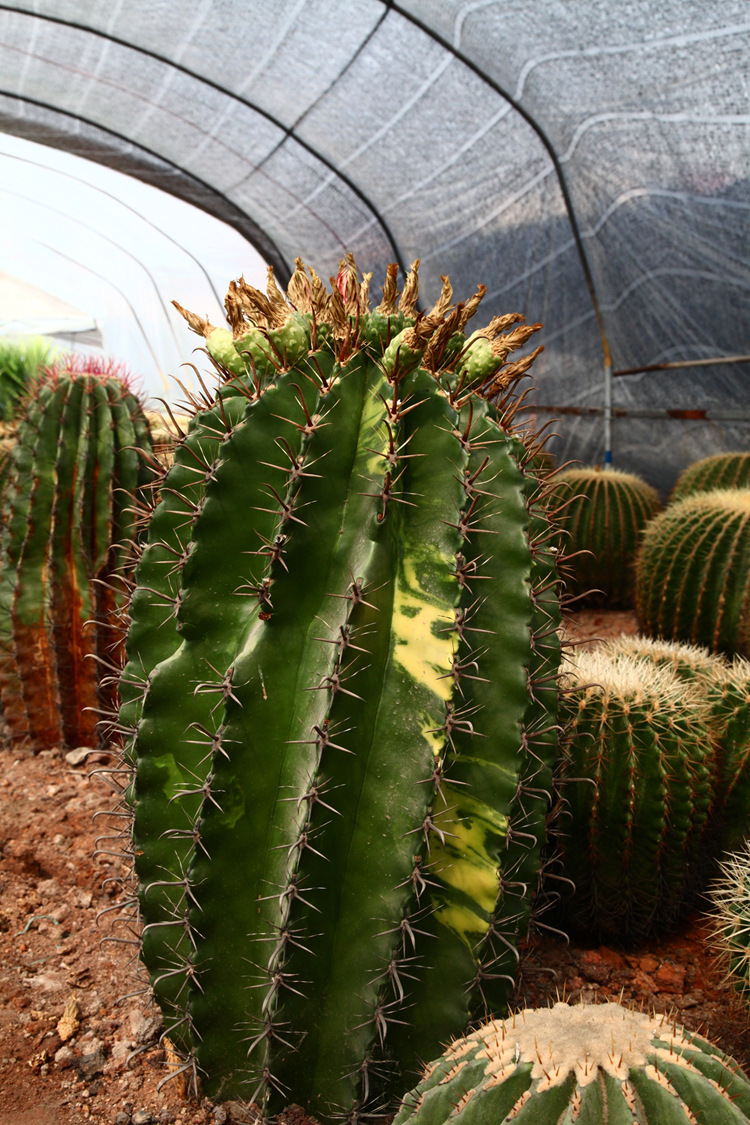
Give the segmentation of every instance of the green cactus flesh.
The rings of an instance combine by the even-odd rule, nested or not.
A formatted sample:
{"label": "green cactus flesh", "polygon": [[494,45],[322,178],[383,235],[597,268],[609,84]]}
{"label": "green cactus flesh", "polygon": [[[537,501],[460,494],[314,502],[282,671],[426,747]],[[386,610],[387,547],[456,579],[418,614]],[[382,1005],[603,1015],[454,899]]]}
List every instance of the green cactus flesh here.
{"label": "green cactus flesh", "polygon": [[750,452],[733,452],[720,454],[704,458],[690,465],[681,473],[670,494],[669,501],[673,503],[695,493],[736,488],[743,489],[750,487]]}
{"label": "green cactus flesh", "polygon": [[750,656],[750,490],[735,489],[695,494],[670,505],[647,526],[637,561],[636,586],[636,610],[642,629],[653,636],[704,645],[713,651]]}
{"label": "green cactus flesh", "polygon": [[694,891],[703,869],[703,844],[714,794],[716,736],[706,699],[667,668],[627,656],[613,658],[604,651],[580,653],[566,678],[568,687],[563,708],[562,789],[569,811],[562,838],[563,873],[576,887],[564,895],[565,917],[569,925],[628,942],[673,926]]}
{"label": "green cactus flesh", "polygon": [[566,585],[571,594],[584,597],[587,604],[626,607],[632,606],[635,575],[635,559],[643,528],[661,509],[661,503],[655,490],[638,476],[612,469],[603,472],[587,468],[575,468],[556,473],[555,495],[560,500],[559,523],[567,538],[565,548],[570,554],[567,564]]}
{"label": "green cactus flesh", "polygon": [[[544,828],[555,741],[559,617],[554,566],[539,485],[527,466],[534,452],[511,427],[512,391],[495,410],[469,383],[459,344],[463,327],[478,301],[452,307],[447,289],[431,314],[415,317],[416,273],[408,277],[399,302],[390,270],[380,308],[371,313],[351,260],[329,294],[299,266],[290,284],[292,340],[289,344],[274,285],[266,296],[236,285],[227,300],[236,348],[255,330],[277,333],[272,347],[247,350],[244,377],[226,360],[218,404],[197,415],[165,479],[137,575],[123,684],[122,725],[133,733],[125,754],[133,764],[134,843],[143,923],[143,955],[171,1037],[210,1093],[298,1101],[321,1114],[375,1104],[475,1013],[503,1008],[515,975],[515,944],[526,928]],[[529,356],[502,369],[500,335],[485,374],[494,390],[526,371]],[[405,350],[388,339],[390,322],[403,333],[405,320],[415,324]],[[310,328],[308,351],[299,358],[299,310]],[[186,313],[195,330],[213,337],[212,327]],[[251,321],[238,317],[239,293]]]}
{"label": "green cactus flesh", "polygon": [[550,1009],[525,1009],[506,1019],[492,1021],[456,1043],[426,1069],[421,1082],[404,1099],[393,1125],[486,1125],[575,1125],[745,1125],[750,1119],[750,1083],[735,1063],[709,1042],[679,1027],[668,1015],[648,1014],[610,1003],[590,1005],[557,1003]]}
{"label": "green cactus flesh", "polygon": [[135,530],[137,496],[154,475],[137,450],[150,453],[149,431],[140,404],[114,366],[92,364],[73,358],[38,383],[20,421],[9,484],[4,497],[5,522],[0,543],[0,647],[3,656],[0,683],[5,717],[14,739],[28,735],[36,747],[97,745],[101,710],[112,711],[115,696],[105,688],[99,669],[115,665],[122,634],[115,617],[125,601],[119,574]]}

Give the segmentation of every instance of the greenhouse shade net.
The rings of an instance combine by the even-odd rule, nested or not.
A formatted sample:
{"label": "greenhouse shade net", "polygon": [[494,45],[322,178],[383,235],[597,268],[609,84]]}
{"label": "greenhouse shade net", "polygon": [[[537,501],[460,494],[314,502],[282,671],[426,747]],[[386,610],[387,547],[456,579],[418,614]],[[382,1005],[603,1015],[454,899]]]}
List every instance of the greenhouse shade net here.
{"label": "greenhouse shade net", "polygon": [[552,447],[559,458],[601,463],[611,445],[615,465],[642,473],[665,492],[682,466],[704,454],[747,446],[750,420],[748,353],[748,107],[744,85],[750,45],[750,18],[746,4],[729,0],[638,0],[627,5],[587,0],[509,0],[505,3],[355,0],[207,0],[189,9],[171,0],[117,5],[71,0],[0,4],[0,115],[3,130],[95,159],[182,197],[236,226],[285,281],[298,254],[326,279],[349,250],[379,283],[390,260],[406,268],[419,257],[422,301],[429,307],[447,273],[460,300],[485,283],[484,315],[518,310],[543,325],[544,355],[535,367],[535,424],[557,419]]}

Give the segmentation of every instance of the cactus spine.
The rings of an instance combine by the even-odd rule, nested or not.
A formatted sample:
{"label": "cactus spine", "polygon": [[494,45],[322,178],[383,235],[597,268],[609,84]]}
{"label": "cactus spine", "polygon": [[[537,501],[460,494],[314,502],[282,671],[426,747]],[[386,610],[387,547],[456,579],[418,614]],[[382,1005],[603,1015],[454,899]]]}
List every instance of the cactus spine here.
{"label": "cactus spine", "polygon": [[38,382],[21,418],[4,503],[4,524],[0,546],[0,684],[5,718],[15,739],[28,735],[36,747],[97,745],[97,711],[114,709],[114,692],[100,684],[100,669],[116,665],[123,635],[116,619],[124,600],[118,575],[134,532],[136,495],[154,475],[137,451],[150,452],[148,429],[141,405],[116,366],[95,364],[71,357]]}
{"label": "cactus spine", "polygon": [[706,492],[730,489],[747,489],[750,485],[750,452],[734,452],[715,455],[701,459],[688,466],[679,476],[670,494],[669,501],[673,503],[697,492]]}
{"label": "cactus spine", "polygon": [[[215,404],[197,415],[166,478],[137,573],[120,723],[132,732],[134,839],[143,923],[143,954],[171,1036],[210,1092],[299,1102],[322,1114],[373,1105],[476,1011],[504,1004],[515,974],[515,944],[528,922],[530,892],[536,880],[556,738],[557,582],[537,480],[525,470],[533,451],[511,427],[512,386],[533,358],[505,363],[534,330],[500,317],[467,341],[462,332],[480,297],[453,306],[448,282],[431,313],[416,315],[416,267],[398,294],[395,267],[389,270],[380,307],[370,312],[367,288],[350,259],[329,292],[298,262],[286,300],[270,278],[267,295],[240,283],[230,287],[227,304],[232,333],[185,314],[226,376]],[[475,388],[507,389],[497,412]]]}
{"label": "cactus spine", "polygon": [[571,925],[628,941],[673,926],[695,885],[701,869],[702,847],[712,801],[716,741],[706,700],[667,668],[623,655],[613,659],[604,649],[579,654],[572,669],[566,673],[566,693],[562,713],[563,726],[561,788],[571,814],[562,839],[563,873],[576,887],[564,896],[565,919]]}
{"label": "cactus spine", "polygon": [[643,528],[661,509],[662,505],[655,490],[638,476],[613,469],[603,472],[593,468],[563,470],[557,474],[555,493],[561,502],[558,520],[568,539],[564,547],[571,553],[567,563],[566,584],[571,594],[584,596],[587,604],[613,607],[631,607],[633,600],[635,558]]}
{"label": "cactus spine", "polygon": [[647,526],[637,561],[636,580],[636,609],[642,629],[653,636],[703,645],[715,652],[750,656],[750,490],[736,489],[695,494],[670,505]]}
{"label": "cactus spine", "polygon": [[496,1125],[560,1125],[578,1122],[601,1125],[745,1125],[750,1119],[750,1082],[734,1062],[708,1042],[678,1026],[669,1015],[643,1013],[613,1003],[569,1006],[559,1002],[549,1009],[526,1009],[504,1020],[494,1020],[452,1045],[443,1056],[428,1066],[419,1085],[405,1097],[393,1125],[441,1125],[448,1121],[463,1125],[490,1122]]}

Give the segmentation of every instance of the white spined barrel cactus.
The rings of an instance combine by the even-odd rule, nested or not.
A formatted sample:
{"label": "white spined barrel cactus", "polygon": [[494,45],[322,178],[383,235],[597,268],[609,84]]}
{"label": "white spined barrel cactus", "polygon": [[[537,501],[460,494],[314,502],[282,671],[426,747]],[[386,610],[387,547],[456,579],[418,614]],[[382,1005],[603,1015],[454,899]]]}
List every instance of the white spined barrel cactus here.
{"label": "white spined barrel cactus", "polygon": [[421,1082],[405,1099],[392,1125],[510,1125],[707,1125],[746,1125],[750,1118],[750,1083],[734,1062],[709,1043],[679,1026],[667,1015],[651,1015],[612,1003],[570,1006],[561,1002],[548,1009],[525,1009],[506,1019],[493,1021],[455,1043],[427,1068]]}

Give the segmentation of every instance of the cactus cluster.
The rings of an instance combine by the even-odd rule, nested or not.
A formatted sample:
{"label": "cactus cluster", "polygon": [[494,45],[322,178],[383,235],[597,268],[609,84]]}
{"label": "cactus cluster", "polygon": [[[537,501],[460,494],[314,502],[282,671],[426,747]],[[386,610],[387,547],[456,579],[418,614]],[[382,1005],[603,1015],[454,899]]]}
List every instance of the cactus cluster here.
{"label": "cactus cluster", "polygon": [[704,846],[710,823],[718,745],[710,708],[702,691],[679,678],[668,665],[602,648],[578,654],[565,675],[565,690],[561,711],[563,729],[559,783],[570,816],[562,828],[562,870],[575,886],[562,895],[564,916],[569,927],[630,942],[674,925],[705,873]]}
{"label": "cactus cluster", "polygon": [[3,505],[3,526],[0,541],[0,687],[4,716],[13,739],[29,736],[34,747],[97,745],[100,712],[114,710],[114,688],[104,686],[100,671],[117,665],[117,651],[123,640],[118,614],[124,601],[118,575],[134,534],[136,497],[154,475],[139,451],[150,452],[148,427],[140,402],[118,366],[70,356],[37,381],[19,423]]}
{"label": "cactus cluster", "polygon": [[735,1063],[710,1043],[678,1026],[669,1015],[644,1013],[613,1003],[570,1006],[561,1002],[548,1009],[525,1009],[504,1020],[494,1020],[453,1044],[427,1068],[418,1086],[405,1097],[393,1125],[484,1125],[558,1125],[579,1122],[583,1125],[669,1125],[691,1122],[695,1125],[745,1125],[750,1119],[750,1083]]}
{"label": "cactus cluster", "polygon": [[502,1008],[514,983],[517,939],[525,932],[539,864],[556,742],[559,609],[549,522],[531,462],[534,446],[513,427],[514,386],[534,356],[507,362],[534,330],[512,314],[465,338],[464,329],[482,294],[454,305],[449,283],[430,312],[418,314],[416,266],[398,292],[396,267],[389,268],[380,305],[371,311],[367,285],[350,258],[329,290],[299,261],[285,296],[270,277],[267,293],[233,282],[227,296],[228,330],[185,312],[223,376],[215,399],[197,412],[164,480],[136,576],[119,719],[134,777],[129,793],[146,965],[171,1039],[206,1092],[279,1104],[296,1100],[318,1114],[364,1112],[396,1093],[419,1063],[478,1013]]}
{"label": "cactus cluster", "polygon": [[613,469],[602,472],[595,468],[571,468],[556,473],[555,497],[561,502],[557,519],[566,537],[564,544],[568,557],[566,568],[566,585],[570,593],[593,605],[605,605],[610,608],[629,607],[633,601],[635,559],[643,528],[662,508],[658,493],[638,476]]}
{"label": "cactus cluster", "polygon": [[695,493],[737,488],[746,489],[750,487],[750,452],[733,452],[713,455],[699,460],[688,466],[679,476],[670,494],[670,504]]}
{"label": "cactus cluster", "polygon": [[653,636],[704,645],[713,651],[750,656],[750,490],[727,489],[720,491],[696,493],[670,505],[650,522],[645,531],[637,562],[636,585],[636,610],[642,629]]}

